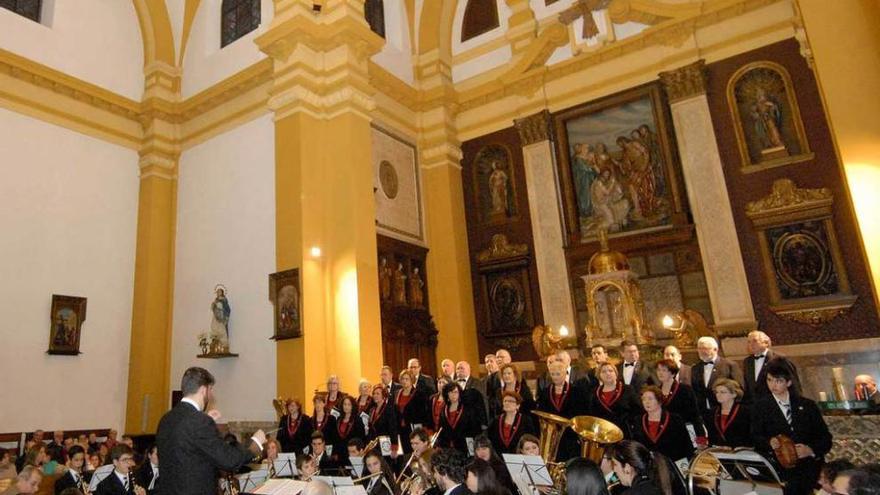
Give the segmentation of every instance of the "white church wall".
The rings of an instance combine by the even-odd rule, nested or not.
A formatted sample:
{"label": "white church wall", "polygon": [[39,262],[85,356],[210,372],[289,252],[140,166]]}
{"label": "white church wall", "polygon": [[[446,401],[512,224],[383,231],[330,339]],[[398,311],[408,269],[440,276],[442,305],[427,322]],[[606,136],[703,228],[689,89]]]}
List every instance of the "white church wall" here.
{"label": "white church wall", "polygon": [[[5,432],[41,429],[122,428],[126,406],[139,180],[136,152],[0,108],[0,176],[0,254],[0,377],[0,430]],[[79,356],[48,356],[51,294],[87,297],[87,305]]]}
{"label": "white church wall", "polygon": [[[181,158],[179,172],[171,378],[172,389],[177,389],[183,372],[190,366],[201,366],[211,371],[217,379],[216,392],[218,409],[223,413],[224,421],[247,420],[270,420],[275,417],[270,400],[276,394],[276,367],[275,344],[272,340],[273,312],[268,297],[268,274],[275,271],[274,127],[270,116],[264,116],[216,137],[184,152]],[[216,284],[226,285],[230,307],[230,348],[240,357],[218,360],[198,359],[197,337],[210,327],[213,290]]]}
{"label": "white church wall", "polygon": [[227,78],[259,61],[265,57],[253,40],[267,29],[273,17],[273,0],[261,0],[261,26],[221,49],[220,25],[222,0],[202,0],[195,15],[184,54],[181,90],[183,98],[189,97]]}
{"label": "white church wall", "polygon": [[64,0],[44,1],[43,23],[37,23],[0,7],[0,47],[11,52],[132,99],[140,101],[144,85],[143,66],[143,44],[136,12],[132,1],[106,0],[74,1]]}

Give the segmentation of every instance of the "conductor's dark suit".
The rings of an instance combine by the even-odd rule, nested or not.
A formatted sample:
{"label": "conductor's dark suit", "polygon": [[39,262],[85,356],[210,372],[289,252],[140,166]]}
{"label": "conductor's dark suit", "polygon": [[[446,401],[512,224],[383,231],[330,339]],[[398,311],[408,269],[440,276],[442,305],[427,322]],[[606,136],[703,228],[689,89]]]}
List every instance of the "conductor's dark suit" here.
{"label": "conductor's dark suit", "polygon": [[256,450],[253,452],[225,443],[220,436],[213,419],[187,402],[182,401],[162,417],[158,427],[157,440],[159,459],[159,469],[162,479],[157,491],[161,495],[202,495],[216,492],[218,470],[237,471],[239,467],[253,459],[257,448],[252,441],[247,441]]}

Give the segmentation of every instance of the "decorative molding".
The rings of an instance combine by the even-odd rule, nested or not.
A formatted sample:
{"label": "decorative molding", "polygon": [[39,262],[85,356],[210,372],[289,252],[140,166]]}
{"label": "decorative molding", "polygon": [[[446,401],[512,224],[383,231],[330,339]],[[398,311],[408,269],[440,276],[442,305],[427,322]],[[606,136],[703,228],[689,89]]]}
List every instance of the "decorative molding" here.
{"label": "decorative molding", "polygon": [[519,134],[523,147],[533,144],[551,139],[552,127],[550,121],[551,118],[549,110],[544,110],[540,112],[524,118],[514,120],[514,124]]}
{"label": "decorative molding", "polygon": [[512,258],[523,256],[528,253],[528,246],[525,244],[510,244],[505,234],[495,234],[492,238],[490,247],[481,251],[477,256],[478,262],[487,262]]}
{"label": "decorative molding", "polygon": [[696,96],[702,95],[706,93],[707,72],[704,59],[672,71],[660,72],[659,77],[669,98],[672,103]]}
{"label": "decorative molding", "polygon": [[778,214],[794,208],[799,210],[827,206],[833,201],[833,196],[829,188],[810,189],[797,187],[793,180],[786,178],[775,180],[770,194],[758,200],[747,203],[746,208],[746,216],[753,217],[769,214]]}
{"label": "decorative molding", "polygon": [[[815,327],[820,327],[834,319],[847,313],[851,306],[840,306],[838,307],[819,309],[809,309],[797,311],[775,311],[779,317],[789,321],[809,325]],[[853,303],[855,298],[853,297]]]}

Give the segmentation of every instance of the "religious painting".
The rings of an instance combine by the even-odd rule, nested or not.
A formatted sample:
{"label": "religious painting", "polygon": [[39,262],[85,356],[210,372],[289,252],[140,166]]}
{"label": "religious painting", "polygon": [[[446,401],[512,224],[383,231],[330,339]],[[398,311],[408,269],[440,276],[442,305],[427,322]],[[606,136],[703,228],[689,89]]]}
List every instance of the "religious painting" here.
{"label": "religious painting", "polygon": [[831,256],[824,224],[817,221],[808,221],[767,229],[766,236],[769,250],[772,254],[772,262],[777,285],[783,300],[817,296],[824,296],[836,293],[839,289],[838,277]]}
{"label": "religious painting", "polygon": [[81,354],[79,350],[82,325],[86,318],[86,307],[87,299],[83,297],[52,295],[52,299],[50,315],[50,336],[48,354],[57,355],[76,355]]}
{"label": "religious painting", "polygon": [[674,158],[667,127],[667,114],[657,85],[649,85],[563,112],[555,116],[558,140],[558,155],[568,231],[574,239],[584,242],[597,238],[598,232],[604,230],[611,234],[626,235],[670,228],[680,208]]}
{"label": "religious painting", "polygon": [[727,90],[728,101],[740,151],[742,172],[747,173],[809,160],[814,157],[809,148],[794,91],[789,74],[782,66],[771,62],[762,61],[748,64],[739,69],[730,79]]}
{"label": "religious painting", "polygon": [[377,230],[381,233],[408,242],[413,242],[423,245],[425,241],[424,236],[421,199],[420,177],[418,168],[416,147],[406,140],[380,127],[374,125],[372,129],[372,158],[374,169],[374,190]]}
{"label": "religious painting", "polygon": [[274,330],[272,338],[276,340],[281,340],[302,337],[303,333],[302,326],[302,297],[299,268],[274,273],[269,275],[269,289],[270,299],[274,307]]}
{"label": "religious painting", "polygon": [[528,269],[512,269],[485,273],[484,281],[486,296],[488,303],[488,326],[483,330],[483,335],[506,335],[525,332],[532,328],[530,290],[528,284]]}
{"label": "religious painting", "polygon": [[478,152],[474,161],[473,171],[474,175],[473,184],[476,184],[477,202],[481,223],[503,223],[508,219],[516,216],[518,210],[515,197],[513,169],[510,152],[506,147],[500,144],[492,144],[483,148]]}

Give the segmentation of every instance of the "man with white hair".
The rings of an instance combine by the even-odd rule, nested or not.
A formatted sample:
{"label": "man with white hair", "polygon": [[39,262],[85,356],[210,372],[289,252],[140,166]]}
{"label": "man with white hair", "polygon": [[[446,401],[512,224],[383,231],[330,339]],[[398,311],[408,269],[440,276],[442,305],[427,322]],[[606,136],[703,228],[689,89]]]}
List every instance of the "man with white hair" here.
{"label": "man with white hair", "polygon": [[677,347],[673,345],[670,345],[664,348],[664,359],[672,360],[678,366],[679,370],[677,377],[679,382],[690,386],[692,383],[692,366],[682,362],[682,357],[681,353]]}
{"label": "man with white hair", "polygon": [[697,349],[700,361],[692,367],[692,388],[703,417],[709,422],[713,421],[713,409],[718,404],[712,389],[716,380],[723,378],[732,379],[742,386],[743,382],[742,372],[736,364],[718,355],[718,343],[713,337],[703,336],[697,342]]}
{"label": "man with white hair", "polygon": [[792,392],[801,395],[801,387],[796,368],[794,364],[784,356],[770,349],[771,345],[771,338],[765,333],[755,329],[747,335],[747,348],[749,355],[743,360],[744,378],[745,382],[744,391],[744,399],[751,402],[760,397],[770,393],[767,383],[767,367],[772,362],[778,362],[788,367],[792,377]]}
{"label": "man with white hair", "polygon": [[478,418],[481,425],[488,425],[487,411],[488,407],[485,384],[480,380],[472,376],[470,364],[466,361],[461,361],[456,364],[455,375],[455,381],[460,387],[463,392],[463,398],[469,399],[463,402],[468,402],[476,408]]}
{"label": "man with white hair", "polygon": [[454,381],[455,373],[455,363],[452,359],[444,358],[441,362],[440,367],[441,365],[441,371],[442,375],[450,379],[450,381]]}
{"label": "man with white hair", "polygon": [[14,480],[12,485],[6,490],[2,492],[2,495],[7,495],[30,494],[37,493],[40,484],[42,480],[42,473],[38,467],[29,465],[24,467]]}

